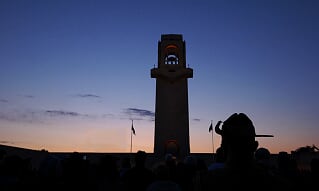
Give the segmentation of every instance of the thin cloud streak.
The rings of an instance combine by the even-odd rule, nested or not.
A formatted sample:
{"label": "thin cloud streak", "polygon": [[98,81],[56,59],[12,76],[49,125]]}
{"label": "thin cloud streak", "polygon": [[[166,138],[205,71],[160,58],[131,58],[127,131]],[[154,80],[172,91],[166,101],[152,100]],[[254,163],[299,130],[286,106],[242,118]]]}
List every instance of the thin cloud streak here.
{"label": "thin cloud streak", "polygon": [[16,144],[14,142],[8,141],[0,141],[0,144]]}
{"label": "thin cloud streak", "polygon": [[24,111],[12,110],[14,111],[0,112],[0,121],[16,122],[31,123],[42,123],[46,121],[47,119],[52,118],[64,117],[77,118],[83,118],[94,117],[87,114],[83,114],[76,112],[72,111],[58,110],[54,110],[34,111]]}
{"label": "thin cloud streak", "polygon": [[73,117],[84,116],[89,116],[86,114],[82,114],[75,112],[71,111],[57,110],[47,110],[46,109],[45,114],[48,114],[50,116],[69,116]]}
{"label": "thin cloud streak", "polygon": [[133,119],[133,118],[137,120],[142,120],[146,118],[148,118],[148,120],[153,121],[155,120],[155,113],[149,110],[134,108],[126,108],[125,110],[124,108],[124,113],[129,116],[129,117]]}
{"label": "thin cloud streak", "polygon": [[113,114],[102,114],[101,117],[104,118],[115,118],[115,115]]}
{"label": "thin cloud streak", "polygon": [[5,99],[0,99],[0,102],[4,103],[8,103],[9,101]]}
{"label": "thin cloud streak", "polygon": [[33,123],[37,121],[39,121],[38,114],[36,112],[32,111],[23,111],[25,112],[18,111],[14,110],[16,111],[4,112],[0,112],[0,120],[12,122],[18,122],[29,123]]}
{"label": "thin cloud streak", "polygon": [[29,99],[35,98],[35,96],[27,94],[23,95],[19,95],[25,98],[31,98]]}
{"label": "thin cloud streak", "polygon": [[102,98],[100,96],[93,94],[78,94],[74,96],[77,96],[75,97],[86,98]]}

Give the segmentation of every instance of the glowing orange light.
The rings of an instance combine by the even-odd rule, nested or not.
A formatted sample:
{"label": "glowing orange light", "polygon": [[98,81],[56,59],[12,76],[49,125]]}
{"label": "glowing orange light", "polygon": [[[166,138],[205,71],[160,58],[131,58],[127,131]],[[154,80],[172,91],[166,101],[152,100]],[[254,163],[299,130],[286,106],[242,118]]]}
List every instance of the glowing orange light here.
{"label": "glowing orange light", "polygon": [[177,46],[175,45],[170,45],[166,46],[166,49],[177,49]]}

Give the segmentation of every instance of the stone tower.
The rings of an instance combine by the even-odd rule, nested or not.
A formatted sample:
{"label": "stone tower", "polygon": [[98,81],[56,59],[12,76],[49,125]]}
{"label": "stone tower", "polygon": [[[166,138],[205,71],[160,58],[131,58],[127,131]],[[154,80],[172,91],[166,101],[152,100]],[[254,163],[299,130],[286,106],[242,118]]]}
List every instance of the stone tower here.
{"label": "stone tower", "polygon": [[159,157],[163,156],[167,153],[173,154],[177,157],[184,157],[190,154],[189,127],[188,89],[188,83],[187,79],[193,77],[193,69],[186,67],[186,57],[185,42],[181,34],[166,34],[161,36],[161,41],[158,42],[158,67],[151,69],[151,78],[156,78],[156,92],[155,115],[155,126],[154,149],[154,154]]}

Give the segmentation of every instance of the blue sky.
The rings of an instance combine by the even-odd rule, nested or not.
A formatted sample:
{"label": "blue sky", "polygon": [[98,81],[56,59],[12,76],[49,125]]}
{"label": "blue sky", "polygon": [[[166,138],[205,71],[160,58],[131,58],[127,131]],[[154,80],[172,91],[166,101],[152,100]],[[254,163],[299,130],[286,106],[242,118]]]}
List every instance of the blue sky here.
{"label": "blue sky", "polygon": [[[314,0],[298,1],[293,0],[225,1],[197,1],[193,0],[155,1],[125,1],[51,0],[45,1],[1,0],[0,5],[0,136],[0,143],[37,149],[44,149],[54,151],[129,152],[131,119],[134,119],[136,134],[133,138],[133,150],[140,149],[153,152],[155,96],[155,79],[150,78],[150,69],[157,65],[157,44],[162,34],[182,34],[186,44],[186,62],[194,71],[194,76],[189,81],[189,99],[191,152],[212,152],[212,136],[207,132],[211,119],[215,125],[218,120],[224,120],[234,112],[245,112],[254,122],[257,133],[274,134],[274,138],[258,138],[260,145],[268,148],[274,153],[284,150],[288,152],[307,145],[319,145],[319,131],[317,119],[319,112],[318,64],[319,56],[319,2]],[[214,134],[214,149],[220,144],[219,137]]]}

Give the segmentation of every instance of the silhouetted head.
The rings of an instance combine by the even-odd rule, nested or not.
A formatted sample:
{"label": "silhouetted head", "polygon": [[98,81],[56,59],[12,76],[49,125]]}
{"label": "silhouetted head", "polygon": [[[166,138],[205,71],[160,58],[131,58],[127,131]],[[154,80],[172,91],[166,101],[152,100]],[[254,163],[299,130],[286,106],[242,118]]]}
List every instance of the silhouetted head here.
{"label": "silhouetted head", "polygon": [[[223,122],[219,121],[215,127],[215,132],[222,136],[222,142],[221,147],[223,148],[226,157],[231,157],[236,156],[237,159],[239,155],[243,159],[253,158],[253,154],[256,150],[258,146],[258,142],[254,140],[256,136],[255,129],[253,123],[246,114],[242,113],[234,113],[228,118]],[[222,128],[219,127],[221,123],[223,123]]]}
{"label": "silhouetted head", "polygon": [[258,160],[266,160],[270,159],[271,153],[270,155],[270,151],[266,148],[261,147],[257,149],[255,153],[255,158]]}
{"label": "silhouetted head", "polygon": [[[232,138],[239,137],[252,137],[250,138],[259,137],[273,137],[273,135],[257,135],[255,132],[255,128],[252,121],[250,119],[246,114],[242,113],[234,113],[228,118],[224,121],[225,122],[220,121],[219,120],[215,127],[215,132],[223,137],[234,137]],[[220,125],[223,123],[222,128],[223,129],[220,129]]]}
{"label": "silhouetted head", "polygon": [[139,150],[136,154],[135,158],[135,162],[136,166],[144,166],[144,165],[146,161],[147,155],[145,151],[143,151]]}
{"label": "silhouetted head", "polygon": [[252,122],[245,113],[234,113],[227,119],[223,122],[222,129],[218,128],[221,123],[221,121],[216,125],[215,130],[216,133],[221,135],[224,139],[224,137],[234,138],[238,137],[243,138],[252,138],[256,137],[255,128]]}

